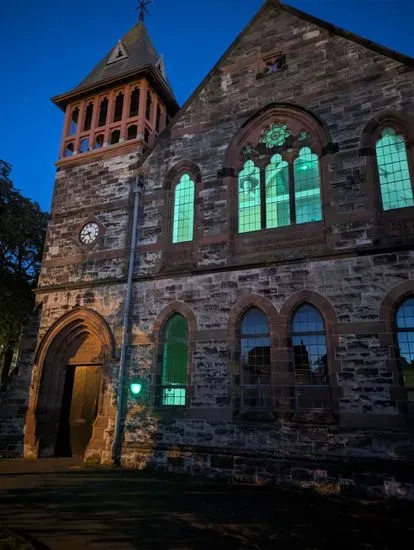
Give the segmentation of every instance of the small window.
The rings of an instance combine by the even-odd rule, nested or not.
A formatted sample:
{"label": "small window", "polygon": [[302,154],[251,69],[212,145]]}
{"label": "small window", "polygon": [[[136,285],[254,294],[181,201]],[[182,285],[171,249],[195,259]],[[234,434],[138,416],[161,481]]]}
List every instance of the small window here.
{"label": "small window", "polygon": [[188,347],[188,324],[185,318],[179,314],[174,314],[167,322],[164,328],[163,334],[161,368],[161,387],[159,393],[158,403],[163,406],[185,406],[186,402],[186,390],[189,352]]}
{"label": "small window", "polygon": [[79,108],[77,107],[74,109],[73,110],[71,116],[71,122],[69,131],[69,135],[71,135],[71,136],[76,134],[79,117]]}
{"label": "small window", "polygon": [[405,387],[411,389],[412,400],[414,403],[414,297],[409,297],[397,308],[395,319],[396,323],[396,337],[403,379]]}
{"label": "small window", "polygon": [[84,153],[88,151],[89,145],[88,139],[86,138],[85,138],[81,140],[80,145],[80,153]]}
{"label": "small window", "polygon": [[119,143],[120,139],[120,130],[114,130],[111,134],[110,145]]}
{"label": "small window", "polygon": [[156,118],[156,131],[159,132],[160,130],[161,112],[161,108],[159,104],[157,105]]}
{"label": "small window", "polygon": [[128,140],[135,139],[137,136],[137,125],[131,125],[133,126],[129,126],[127,132],[127,138]]}
{"label": "small window", "polygon": [[85,113],[83,130],[86,131],[90,130],[92,122],[93,112],[93,103],[91,102],[87,105]]}
{"label": "small window", "polygon": [[152,107],[152,95],[150,91],[147,92],[146,105],[146,119],[149,120],[151,119]]}
{"label": "small window", "polygon": [[240,376],[241,404],[242,408],[268,409],[272,407],[271,380],[271,357],[270,353],[271,347],[268,318],[259,308],[251,308],[244,315],[241,322],[240,331]]}
{"label": "small window", "polygon": [[124,96],[123,92],[119,92],[115,100],[115,105],[113,121],[114,122],[120,121],[122,119]]}
{"label": "small window", "polygon": [[130,104],[130,108],[129,117],[137,116],[139,112],[139,111],[140,89],[136,86],[132,92],[131,91]]}
{"label": "small window", "polygon": [[100,106],[98,124],[99,127],[103,126],[106,124],[108,109],[108,98],[105,98],[101,101]]}
{"label": "small window", "polygon": [[105,135],[101,134],[97,136],[96,135],[95,142],[95,149],[102,148],[104,143],[104,136]]}
{"label": "small window", "polygon": [[173,235],[173,243],[176,243],[192,241],[193,237],[194,213],[194,202],[195,186],[193,181],[188,174],[184,174],[175,188],[174,193]]}
{"label": "small window", "polygon": [[376,142],[376,154],[380,185],[380,189],[383,209],[386,210],[409,207],[414,205],[413,190],[413,185],[410,178],[406,144],[402,135],[398,135],[393,128],[385,128],[382,133],[382,137]]}
{"label": "small window", "polygon": [[67,144],[65,149],[64,156],[66,157],[70,157],[73,155],[74,151],[74,143],[70,143],[68,144]]}

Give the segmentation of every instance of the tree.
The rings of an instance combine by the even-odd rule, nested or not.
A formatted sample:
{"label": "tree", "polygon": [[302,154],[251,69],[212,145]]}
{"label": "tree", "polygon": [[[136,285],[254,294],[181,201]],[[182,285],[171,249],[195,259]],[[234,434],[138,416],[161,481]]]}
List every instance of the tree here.
{"label": "tree", "polygon": [[14,350],[19,342],[22,326],[32,311],[34,300],[33,290],[36,286],[41,264],[43,245],[47,224],[48,214],[42,211],[37,203],[25,197],[14,187],[12,182],[9,178],[11,166],[0,159],[0,372],[0,381],[4,382],[7,376]]}

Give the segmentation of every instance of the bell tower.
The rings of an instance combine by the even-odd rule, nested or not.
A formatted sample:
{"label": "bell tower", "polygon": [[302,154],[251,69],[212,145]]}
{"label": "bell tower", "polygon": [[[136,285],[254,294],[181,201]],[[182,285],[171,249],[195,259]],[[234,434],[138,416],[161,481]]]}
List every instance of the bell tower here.
{"label": "bell tower", "polygon": [[66,93],[53,97],[52,101],[65,112],[62,140],[59,155],[58,166],[72,163],[75,158],[88,160],[103,154],[111,156],[121,152],[135,151],[144,152],[151,148],[158,135],[165,127],[169,118],[176,113],[178,106],[165,74],[163,58],[157,54],[145,26],[141,9],[140,19],[136,25],[128,31],[78,86]]}

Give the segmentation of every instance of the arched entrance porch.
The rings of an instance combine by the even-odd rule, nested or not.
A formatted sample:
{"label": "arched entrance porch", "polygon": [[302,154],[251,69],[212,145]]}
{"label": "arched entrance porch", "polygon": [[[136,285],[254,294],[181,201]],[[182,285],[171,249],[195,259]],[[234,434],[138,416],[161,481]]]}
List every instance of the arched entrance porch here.
{"label": "arched entrance porch", "polygon": [[45,457],[56,456],[72,456],[83,457],[93,450],[102,460],[102,453],[110,450],[111,442],[105,441],[104,436],[110,417],[115,418],[115,408],[111,407],[107,381],[114,352],[114,340],[107,322],[97,313],[87,308],[75,308],[52,325],[41,342],[36,353],[30,396],[25,428],[25,456]]}

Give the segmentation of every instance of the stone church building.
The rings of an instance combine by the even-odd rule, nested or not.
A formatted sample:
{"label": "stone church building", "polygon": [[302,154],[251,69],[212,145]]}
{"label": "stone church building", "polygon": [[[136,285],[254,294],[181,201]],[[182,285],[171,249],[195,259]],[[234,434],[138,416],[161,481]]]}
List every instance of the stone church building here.
{"label": "stone church building", "polygon": [[1,454],[27,457],[80,456],[91,462],[223,476],[238,480],[333,484],[339,491],[358,485],[388,494],[414,494],[414,60],[274,0],[266,2],[181,109],[178,105],[159,56],[140,20],[77,87],[52,99],[65,115],[49,226],[34,313],[22,340],[19,362],[1,404]]}

